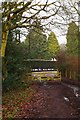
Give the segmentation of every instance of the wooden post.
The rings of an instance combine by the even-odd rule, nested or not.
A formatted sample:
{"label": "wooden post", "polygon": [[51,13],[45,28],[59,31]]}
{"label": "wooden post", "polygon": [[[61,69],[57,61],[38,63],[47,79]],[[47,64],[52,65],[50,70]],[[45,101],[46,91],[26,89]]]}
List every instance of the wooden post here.
{"label": "wooden post", "polygon": [[59,75],[59,70],[57,68],[57,75]]}
{"label": "wooden post", "polygon": [[67,77],[67,69],[65,72],[65,77]]}
{"label": "wooden post", "polygon": [[60,81],[61,79],[61,71],[60,73]]}
{"label": "wooden post", "polygon": [[76,78],[76,72],[74,70],[74,81]]}
{"label": "wooden post", "polygon": [[69,79],[73,78],[72,77],[72,72],[70,70],[70,74]]}

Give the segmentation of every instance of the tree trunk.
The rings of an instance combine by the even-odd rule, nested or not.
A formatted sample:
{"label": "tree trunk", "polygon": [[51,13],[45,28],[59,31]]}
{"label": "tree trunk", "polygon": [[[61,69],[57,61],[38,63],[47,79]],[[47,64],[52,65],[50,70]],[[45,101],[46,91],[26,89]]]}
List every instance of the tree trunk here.
{"label": "tree trunk", "polygon": [[4,57],[5,56],[5,52],[7,43],[8,35],[9,31],[7,30],[8,31],[3,31],[2,34],[2,41],[1,52],[1,56]]}

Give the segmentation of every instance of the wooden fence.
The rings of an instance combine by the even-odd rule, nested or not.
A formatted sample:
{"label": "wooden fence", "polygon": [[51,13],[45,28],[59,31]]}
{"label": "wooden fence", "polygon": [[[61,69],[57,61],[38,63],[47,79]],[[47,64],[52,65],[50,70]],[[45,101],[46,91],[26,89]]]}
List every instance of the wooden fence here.
{"label": "wooden fence", "polygon": [[43,71],[35,72],[27,73],[26,75],[28,80],[40,80],[38,81],[47,80],[61,80],[61,71],[60,73],[57,69],[57,71]]}
{"label": "wooden fence", "polygon": [[65,73],[64,77],[75,80],[76,79],[78,78],[76,77],[77,75],[76,71],[74,71],[68,70],[70,71],[66,70]]}

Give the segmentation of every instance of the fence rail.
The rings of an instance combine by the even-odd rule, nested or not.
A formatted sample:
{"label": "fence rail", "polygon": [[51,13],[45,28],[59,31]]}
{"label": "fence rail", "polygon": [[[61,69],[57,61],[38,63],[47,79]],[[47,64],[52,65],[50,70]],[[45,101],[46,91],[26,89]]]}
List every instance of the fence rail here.
{"label": "fence rail", "polygon": [[57,71],[47,71],[35,72],[29,73],[26,75],[29,81],[30,80],[40,80],[38,81],[47,80],[61,80],[61,71],[60,73],[57,69]]}

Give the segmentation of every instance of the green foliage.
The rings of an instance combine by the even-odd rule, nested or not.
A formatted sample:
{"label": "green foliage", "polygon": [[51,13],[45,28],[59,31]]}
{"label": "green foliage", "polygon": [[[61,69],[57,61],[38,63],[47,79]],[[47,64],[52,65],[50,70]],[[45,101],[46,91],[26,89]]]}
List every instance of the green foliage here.
{"label": "green foliage", "polygon": [[78,55],[79,53],[79,31],[78,27],[75,22],[71,22],[69,25],[68,31],[67,34],[67,38],[66,36],[67,40],[67,53],[70,55]]}
{"label": "green foliage", "polygon": [[35,27],[30,28],[29,33],[26,38],[25,43],[27,43],[28,47],[28,57],[34,59],[43,59],[41,58],[46,59],[47,49],[47,41],[46,36],[47,35],[43,34],[43,27],[42,29],[40,21],[36,21],[38,22],[33,22],[34,26]]}
{"label": "green foliage", "polygon": [[52,32],[51,32],[48,38],[48,54],[51,59],[52,57],[56,56],[60,49],[60,45],[59,47],[58,41],[54,33]]}
{"label": "green foliage", "polygon": [[7,90],[8,89],[18,88],[16,87],[21,85],[21,80],[23,73],[28,72],[30,72],[29,68],[26,66],[25,67],[24,60],[25,59],[27,59],[27,48],[25,44],[23,43],[18,42],[18,40],[14,38],[13,31],[10,31],[8,38],[8,41],[6,51],[6,55],[4,60],[3,58],[3,89]]}
{"label": "green foliage", "polygon": [[80,43],[78,42],[80,42],[79,38],[80,40],[80,35],[79,28],[76,24],[75,22],[71,22],[69,25],[67,34],[66,39],[67,37],[67,48],[68,62],[67,60],[68,66],[68,72],[70,67],[70,70],[74,71],[73,70],[76,72],[76,78],[74,78],[79,80],[80,79],[79,75],[80,77],[79,69],[80,71],[79,60],[78,61],[80,54]]}

